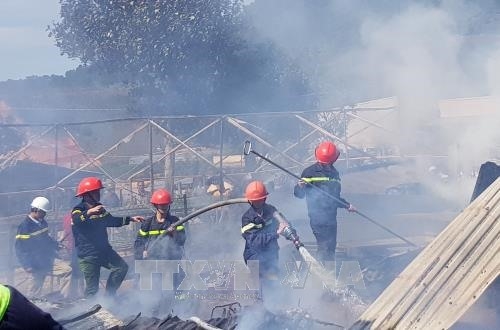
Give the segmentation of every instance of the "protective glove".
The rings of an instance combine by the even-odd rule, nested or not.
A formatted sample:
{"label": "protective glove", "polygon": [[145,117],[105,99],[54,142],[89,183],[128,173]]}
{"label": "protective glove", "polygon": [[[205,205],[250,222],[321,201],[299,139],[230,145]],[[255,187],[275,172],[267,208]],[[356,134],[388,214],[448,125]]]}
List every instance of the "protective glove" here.
{"label": "protective glove", "polygon": [[166,234],[172,237],[173,237],[176,230],[174,227],[170,226],[166,229]]}

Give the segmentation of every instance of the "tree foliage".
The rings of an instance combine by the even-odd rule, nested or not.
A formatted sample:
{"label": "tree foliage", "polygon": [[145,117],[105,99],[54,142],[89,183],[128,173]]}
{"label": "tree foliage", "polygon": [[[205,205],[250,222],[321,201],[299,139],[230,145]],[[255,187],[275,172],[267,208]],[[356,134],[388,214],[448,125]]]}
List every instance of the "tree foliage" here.
{"label": "tree foliage", "polygon": [[63,54],[78,58],[85,64],[97,64],[109,69],[121,68],[127,71],[147,74],[154,78],[179,77],[193,66],[197,66],[207,71],[216,72],[221,60],[219,56],[231,48],[234,41],[232,30],[238,23],[241,1],[237,0],[229,0],[207,1],[203,0],[175,1],[87,0],[61,0],[61,21],[54,24],[50,30]]}
{"label": "tree foliage", "polygon": [[[72,58],[79,58],[84,65],[94,66],[115,76],[116,80],[124,81],[134,88],[130,91],[136,102],[136,107],[159,108],[170,112],[227,112],[240,103],[239,96],[249,96],[257,105],[264,100],[270,105],[283,100],[283,94],[290,93],[294,86],[303,89],[303,77],[287,63],[282,61],[282,55],[266,45],[254,45],[245,41],[244,33],[248,32],[243,20],[242,0],[148,0],[61,0],[61,20],[49,27],[49,33],[55,40],[62,53]],[[256,96],[263,91],[275,91],[269,99]],[[291,75],[291,80],[283,81],[278,77],[286,77],[285,72]],[[248,111],[246,104],[240,111]]]}

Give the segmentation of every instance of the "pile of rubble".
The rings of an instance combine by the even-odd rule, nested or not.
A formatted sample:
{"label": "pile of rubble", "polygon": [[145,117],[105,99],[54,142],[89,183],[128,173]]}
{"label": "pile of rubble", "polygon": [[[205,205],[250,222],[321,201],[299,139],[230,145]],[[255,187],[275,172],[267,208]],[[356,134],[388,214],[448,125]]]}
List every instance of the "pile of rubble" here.
{"label": "pile of rubble", "polygon": [[[300,308],[289,309],[281,312],[270,312],[260,304],[242,307],[238,302],[228,304],[214,307],[210,317],[205,320],[195,316],[183,319],[172,313],[164,317],[145,316],[140,313],[121,319],[100,305],[95,305],[85,312],[66,317],[59,317],[58,320],[67,330],[107,329],[125,329],[129,330],[142,329],[180,329],[184,330],[195,329],[294,329],[319,329],[332,328],[345,329],[342,325],[313,318],[311,314],[305,310]],[[38,305],[47,309],[66,309],[70,306],[61,306],[38,301]]]}

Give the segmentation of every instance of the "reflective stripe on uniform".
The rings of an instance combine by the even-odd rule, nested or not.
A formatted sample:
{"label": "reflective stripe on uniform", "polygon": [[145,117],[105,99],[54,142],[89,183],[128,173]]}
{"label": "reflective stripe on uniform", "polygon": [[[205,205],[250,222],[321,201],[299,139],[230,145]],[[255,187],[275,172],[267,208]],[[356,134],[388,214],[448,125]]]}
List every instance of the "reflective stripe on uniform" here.
{"label": "reflective stripe on uniform", "polygon": [[265,226],[271,224],[273,219],[271,219],[269,220],[263,224],[260,224],[250,223],[246,225],[241,228],[241,232],[244,233],[249,230],[254,228],[259,229],[260,229]]}
{"label": "reflective stripe on uniform", "polygon": [[258,225],[254,223],[250,223],[246,225],[241,228],[241,232],[244,233],[249,230],[255,228],[262,228],[262,224],[258,224]]}
{"label": "reflective stripe on uniform", "polygon": [[332,181],[340,182],[340,180],[334,178],[324,177],[313,177],[309,178],[302,178],[302,181],[309,183],[319,182]]}
{"label": "reflective stripe on uniform", "polygon": [[[86,220],[86,219],[81,210],[77,209],[78,210],[74,210],[72,213],[72,215],[80,214],[80,219],[82,222]],[[72,224],[73,226],[73,223]]]}
{"label": "reflective stripe on uniform", "polygon": [[[142,236],[159,235],[164,233],[168,230],[159,230],[143,231],[141,228],[139,231],[139,235]],[[185,229],[186,228],[182,225],[180,225],[176,227],[176,231],[181,231]]]}
{"label": "reflective stripe on uniform", "polygon": [[9,288],[5,286],[0,284],[0,324],[2,320],[5,313],[8,308],[10,301],[11,294]]}
{"label": "reflective stripe on uniform", "polygon": [[[95,220],[99,220],[109,215],[110,213],[106,211],[106,212],[103,213],[98,215],[92,215],[88,217],[88,219]],[[72,212],[72,215],[80,214],[80,219],[82,222],[86,220],[86,218],[82,211],[78,209]]]}
{"label": "reflective stripe on uniform", "polygon": [[152,230],[147,233],[150,235],[158,235],[162,234],[167,230]]}
{"label": "reflective stripe on uniform", "polygon": [[106,211],[107,212],[105,212],[101,214],[96,215],[92,215],[88,218],[94,220],[98,220],[105,217],[109,215],[110,213]]}
{"label": "reflective stripe on uniform", "polygon": [[16,235],[15,239],[28,239],[34,236],[40,235],[41,234],[45,232],[48,232],[48,227],[47,227],[40,230],[33,232],[29,234],[20,234]]}

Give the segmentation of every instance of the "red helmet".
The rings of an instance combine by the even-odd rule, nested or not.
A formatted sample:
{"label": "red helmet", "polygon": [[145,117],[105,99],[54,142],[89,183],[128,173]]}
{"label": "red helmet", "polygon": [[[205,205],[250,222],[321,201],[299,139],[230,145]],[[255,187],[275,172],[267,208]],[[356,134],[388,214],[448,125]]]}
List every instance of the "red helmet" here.
{"label": "red helmet", "polygon": [[83,179],[82,179],[77,188],[76,196],[78,197],[86,193],[97,190],[102,189],[103,187],[101,180],[95,177],[88,177]]}
{"label": "red helmet", "polygon": [[252,201],[257,201],[265,199],[267,197],[268,193],[262,181],[253,181],[247,185],[245,192],[245,196],[247,200]]}
{"label": "red helmet", "polygon": [[340,152],[337,148],[335,144],[329,141],[326,141],[321,143],[316,147],[315,151],[315,155],[316,159],[319,163],[328,164],[333,164],[338,158],[340,154]]}
{"label": "red helmet", "polygon": [[163,205],[170,204],[172,203],[172,199],[171,194],[167,190],[162,188],[162,189],[155,190],[152,195],[150,201],[152,204]]}

